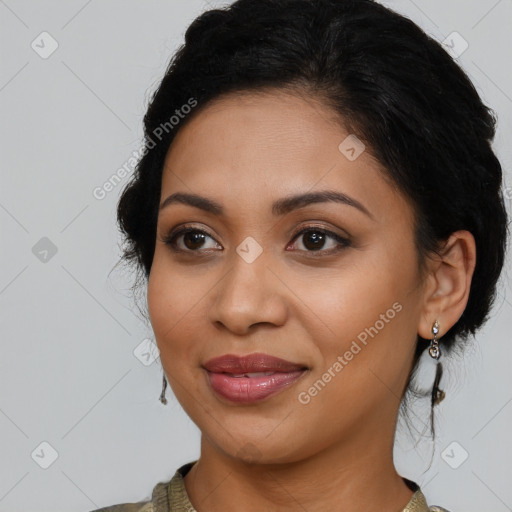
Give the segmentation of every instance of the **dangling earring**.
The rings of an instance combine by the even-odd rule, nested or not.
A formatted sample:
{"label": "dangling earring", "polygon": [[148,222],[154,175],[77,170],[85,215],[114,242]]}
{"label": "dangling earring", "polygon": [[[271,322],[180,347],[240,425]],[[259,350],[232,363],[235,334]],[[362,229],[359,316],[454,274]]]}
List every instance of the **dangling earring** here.
{"label": "dangling earring", "polygon": [[167,404],[167,400],[165,397],[165,393],[167,385],[167,382],[166,377],[164,372],[163,379],[163,384],[161,394],[159,400],[165,405]]}
{"label": "dangling earring", "polygon": [[429,353],[432,358],[436,360],[436,370],[434,382],[431,399],[432,406],[439,404],[445,397],[445,392],[439,388],[439,384],[442,376],[443,370],[442,365],[439,360],[441,353],[437,336],[439,332],[439,325],[437,319],[433,325],[432,329],[433,337],[431,344],[429,348]]}

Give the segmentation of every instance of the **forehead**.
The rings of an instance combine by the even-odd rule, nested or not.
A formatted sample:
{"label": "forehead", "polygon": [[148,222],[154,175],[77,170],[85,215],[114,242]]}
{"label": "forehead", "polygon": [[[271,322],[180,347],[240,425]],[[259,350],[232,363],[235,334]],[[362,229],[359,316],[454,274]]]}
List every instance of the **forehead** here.
{"label": "forehead", "polygon": [[255,93],[230,94],[213,101],[197,112],[178,132],[167,154],[162,177],[162,198],[176,191],[193,193],[216,198],[225,205],[228,215],[231,210],[266,207],[280,197],[322,189],[337,190],[372,205],[367,208],[377,214],[389,210],[389,202],[399,195],[383,176],[382,167],[358,138],[346,131],[340,118],[319,100],[283,91],[267,91]]}

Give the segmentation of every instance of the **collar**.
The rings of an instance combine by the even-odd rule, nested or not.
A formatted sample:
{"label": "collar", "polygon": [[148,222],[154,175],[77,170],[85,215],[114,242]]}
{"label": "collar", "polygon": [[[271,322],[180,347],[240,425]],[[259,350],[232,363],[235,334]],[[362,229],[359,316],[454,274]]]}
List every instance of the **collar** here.
{"label": "collar", "polygon": [[[156,486],[153,492],[152,502],[155,508],[155,512],[197,512],[192,505],[189,499],[184,482],[184,478],[188,472],[197,461],[192,461],[178,468],[171,480],[167,483],[161,483]],[[437,510],[444,510],[436,507],[429,508],[424,495],[418,485],[410,480],[404,479],[409,487],[415,492],[405,507],[401,512],[434,512]]]}

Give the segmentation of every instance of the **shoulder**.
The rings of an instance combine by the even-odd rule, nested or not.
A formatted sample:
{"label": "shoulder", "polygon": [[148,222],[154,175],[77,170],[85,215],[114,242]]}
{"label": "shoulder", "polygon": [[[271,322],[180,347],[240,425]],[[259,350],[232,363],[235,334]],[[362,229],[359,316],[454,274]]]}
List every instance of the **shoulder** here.
{"label": "shoulder", "polygon": [[119,504],[105,507],[91,511],[89,512],[156,512],[153,503],[149,501],[145,501],[143,502],[133,503]]}
{"label": "shoulder", "polygon": [[414,491],[414,493],[411,498],[409,502],[406,506],[401,512],[449,512],[448,510],[439,506],[432,505],[428,507],[427,501],[422,491],[416,482],[404,478],[404,481],[410,489]]}
{"label": "shoulder", "polygon": [[170,481],[157,483],[153,489],[151,499],[134,503],[117,504],[90,511],[88,512],[169,512],[176,509],[176,505],[190,507],[186,510],[193,510],[192,506],[188,500],[183,482],[183,478],[195,463],[197,461],[193,461],[183,465],[177,469]]}
{"label": "shoulder", "polygon": [[159,482],[153,489],[151,499],[137,502],[117,504],[90,511],[91,512],[168,512],[167,508],[168,496],[167,489],[170,482]]}

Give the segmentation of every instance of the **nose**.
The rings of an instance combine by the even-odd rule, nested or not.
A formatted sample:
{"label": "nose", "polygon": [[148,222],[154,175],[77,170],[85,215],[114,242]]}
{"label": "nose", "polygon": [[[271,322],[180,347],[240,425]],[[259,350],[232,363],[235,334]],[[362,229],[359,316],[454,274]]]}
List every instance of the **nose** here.
{"label": "nose", "polygon": [[287,319],[288,311],[285,294],[286,287],[279,278],[276,271],[269,267],[265,258],[261,256],[251,263],[247,262],[235,253],[231,267],[213,290],[214,297],[208,311],[209,320],[217,327],[222,327],[238,335],[248,334],[251,328],[258,324],[267,324],[278,327],[284,325]]}

